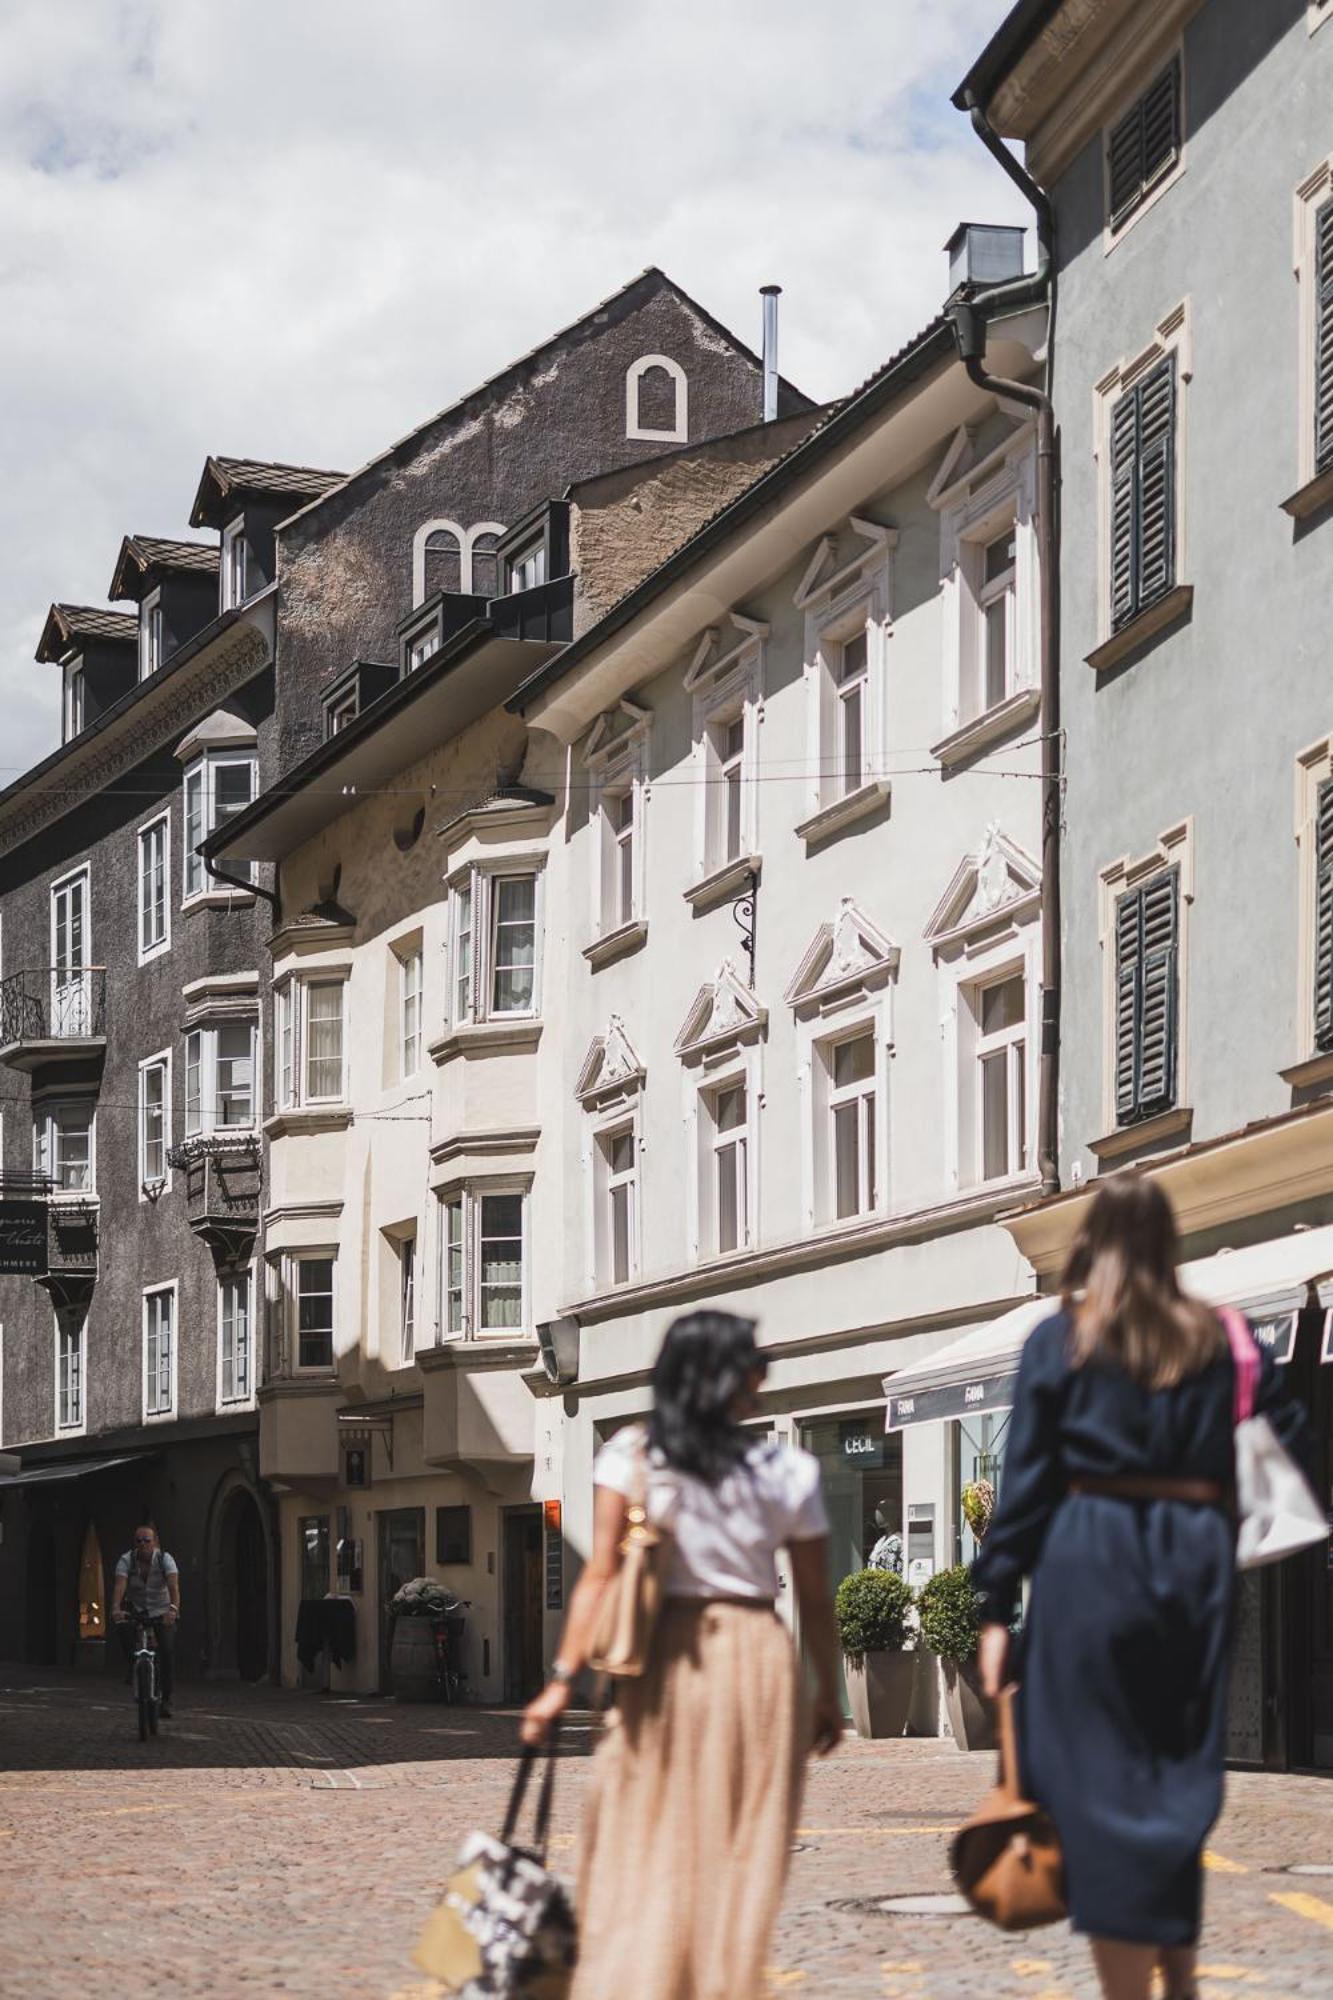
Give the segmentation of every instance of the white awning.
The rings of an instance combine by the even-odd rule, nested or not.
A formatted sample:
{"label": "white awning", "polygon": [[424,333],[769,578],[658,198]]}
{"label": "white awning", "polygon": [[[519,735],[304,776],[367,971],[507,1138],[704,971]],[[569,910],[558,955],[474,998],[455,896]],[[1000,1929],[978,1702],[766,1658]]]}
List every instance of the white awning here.
{"label": "white awning", "polygon": [[[1008,1407],[1022,1347],[1030,1331],[1059,1305],[1057,1298],[1044,1296],[1023,1303],[938,1350],[931,1358],[883,1379],[888,1403],[886,1429],[895,1430],[919,1422],[984,1413]],[[1292,1233],[1241,1249],[1225,1250],[1180,1266],[1182,1289],[1211,1305],[1236,1305],[1248,1310],[1258,1334],[1280,1362],[1290,1360],[1299,1310],[1309,1301],[1310,1287],[1327,1283],[1333,1297],[1333,1224]]]}

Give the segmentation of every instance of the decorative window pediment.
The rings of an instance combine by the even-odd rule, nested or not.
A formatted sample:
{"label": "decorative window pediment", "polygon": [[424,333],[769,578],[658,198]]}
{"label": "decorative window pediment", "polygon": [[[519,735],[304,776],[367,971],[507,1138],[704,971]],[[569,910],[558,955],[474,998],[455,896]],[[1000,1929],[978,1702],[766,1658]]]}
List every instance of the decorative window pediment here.
{"label": "decorative window pediment", "polygon": [[967,946],[973,939],[992,936],[999,921],[1015,922],[1032,914],[1039,905],[1041,889],[1040,865],[993,823],[988,827],[979,853],[964,856],[923,934],[937,955],[956,945]]}
{"label": "decorative window pediment", "polygon": [[837,542],[831,534],[821,538],[799,583],[793,601],[797,609],[808,610],[834,599],[842,590],[859,584],[863,572],[873,564],[881,561],[897,544],[897,530],[866,518],[852,515],[847,524],[850,532],[868,545],[849,559],[840,561]]}
{"label": "decorative window pediment", "polygon": [[595,769],[602,767],[636,748],[646,735],[651,719],[651,711],[638,705],[627,697],[622,697],[615,706],[599,715],[590,732],[582,752],[584,766]]}
{"label": "decorative window pediment", "polygon": [[646,1073],[644,1066],[631,1044],[619,1016],[612,1015],[604,1034],[597,1036],[590,1045],[575,1086],[576,1097],[588,1109],[601,1109],[630,1098],[642,1088]]}
{"label": "decorative window pediment", "polygon": [[704,1059],[758,1038],[766,1023],[767,1013],[737,973],[730,959],[723,959],[714,980],[703,984],[692,1003],[674,1046],[676,1055],[683,1061]]}
{"label": "decorative window pediment", "polygon": [[783,998],[799,1013],[818,1011],[868,993],[885,984],[897,970],[900,949],[866,917],[850,897],[842,897],[836,919],[821,926],[801,960]]}
{"label": "decorative window pediment", "polygon": [[729,631],[713,626],[703,632],[684,677],[685,690],[692,692],[715,685],[751,654],[757,642],[767,638],[770,628],[766,622],[752,619],[734,610],[728,614]]}

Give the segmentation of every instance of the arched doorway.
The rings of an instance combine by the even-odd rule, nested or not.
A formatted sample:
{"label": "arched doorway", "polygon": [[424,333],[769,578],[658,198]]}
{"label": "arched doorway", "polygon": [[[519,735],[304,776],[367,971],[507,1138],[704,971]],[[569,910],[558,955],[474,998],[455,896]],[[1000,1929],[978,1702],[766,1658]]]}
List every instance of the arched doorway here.
{"label": "arched doorway", "polygon": [[253,1682],[263,1678],[268,1671],[268,1578],[267,1543],[259,1510],[251,1493],[237,1492],[230,1507],[228,1526],[232,1547],[235,1664],[240,1680]]}

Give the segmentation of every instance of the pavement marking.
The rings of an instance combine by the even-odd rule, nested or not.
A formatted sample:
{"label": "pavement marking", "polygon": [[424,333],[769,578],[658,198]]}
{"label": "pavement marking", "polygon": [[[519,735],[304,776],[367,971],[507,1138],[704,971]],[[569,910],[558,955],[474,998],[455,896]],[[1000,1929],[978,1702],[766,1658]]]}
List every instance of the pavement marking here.
{"label": "pavement marking", "polygon": [[1205,1869],[1224,1874],[1244,1874],[1249,1872],[1248,1867],[1209,1849],[1205,1849],[1203,1855],[1203,1864]]}
{"label": "pavement marking", "polygon": [[1305,1892],[1270,1893],[1269,1900],[1328,1929],[1333,1930],[1333,1903]]}

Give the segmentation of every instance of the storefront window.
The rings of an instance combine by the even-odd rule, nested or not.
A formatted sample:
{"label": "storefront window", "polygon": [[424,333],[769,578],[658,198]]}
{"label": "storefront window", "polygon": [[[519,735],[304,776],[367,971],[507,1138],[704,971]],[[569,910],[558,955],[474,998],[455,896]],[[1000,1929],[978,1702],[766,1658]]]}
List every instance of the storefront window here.
{"label": "storefront window", "polygon": [[874,1553],[878,1563],[901,1570],[903,1562],[903,1512],[902,1435],[885,1435],[882,1408],[818,1421],[802,1426],[801,1443],[820,1460],[830,1527],[829,1576],[834,1591],[845,1577],[867,1567]]}
{"label": "storefront window", "polygon": [[300,1595],[302,1599],[323,1598],[330,1590],[329,1516],[302,1517],[298,1522],[298,1539],[300,1570]]}
{"label": "storefront window", "polygon": [[965,1515],[963,1496],[966,1489],[977,1482],[986,1482],[998,1499],[1011,1412],[1003,1411],[958,1420],[951,1425],[954,1434],[955,1490],[958,1497],[955,1534],[955,1556],[957,1561],[971,1563],[978,1552],[979,1542]]}
{"label": "storefront window", "polygon": [[106,1603],[104,1593],[104,1572],[100,1542],[94,1527],[90,1522],[85,1536],[79,1574],[79,1635],[82,1640],[100,1640],[106,1637]]}

